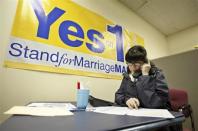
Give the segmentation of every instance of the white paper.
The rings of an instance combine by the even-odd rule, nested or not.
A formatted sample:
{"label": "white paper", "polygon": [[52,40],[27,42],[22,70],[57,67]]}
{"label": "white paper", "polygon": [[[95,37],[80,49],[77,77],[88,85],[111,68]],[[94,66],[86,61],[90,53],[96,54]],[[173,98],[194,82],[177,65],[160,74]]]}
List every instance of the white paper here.
{"label": "white paper", "polygon": [[126,107],[121,107],[110,106],[106,107],[99,107],[95,108],[94,112],[101,113],[109,114],[120,115],[127,115],[136,116],[149,117],[153,117],[170,118],[174,118],[174,117],[168,110],[164,109],[148,109],[144,108],[136,109],[130,109]]}
{"label": "white paper", "polygon": [[131,110],[130,108],[129,111],[128,110],[127,115],[137,116],[150,117],[154,117],[169,118],[176,118],[166,109],[151,109],[142,108],[138,109],[137,110],[135,109]]}
{"label": "white paper", "polygon": [[13,107],[4,113],[4,114],[19,115],[25,115],[40,116],[64,116],[73,115],[73,113],[68,110],[67,110],[63,108],[59,108],[43,107],[35,107],[19,106],[15,106]]}
{"label": "white paper", "polygon": [[71,110],[76,108],[77,107],[70,103],[32,103],[26,106],[31,107],[44,107],[59,108],[64,108],[68,110]]}
{"label": "white paper", "polygon": [[126,107],[118,107],[112,106],[109,106],[105,107],[96,107],[94,111],[94,112],[101,113],[109,114],[120,115],[126,115],[128,108]]}

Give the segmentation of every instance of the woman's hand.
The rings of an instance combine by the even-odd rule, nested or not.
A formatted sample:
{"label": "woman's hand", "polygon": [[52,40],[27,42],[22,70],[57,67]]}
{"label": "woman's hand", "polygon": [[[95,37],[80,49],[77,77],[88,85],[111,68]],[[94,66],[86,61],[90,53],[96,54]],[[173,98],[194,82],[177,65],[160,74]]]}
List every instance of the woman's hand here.
{"label": "woman's hand", "polygon": [[136,98],[131,98],[126,101],[126,105],[131,109],[138,109],[138,108],[140,104],[138,99]]}
{"label": "woman's hand", "polygon": [[149,72],[151,68],[150,62],[143,64],[142,67],[142,75],[149,75]]}

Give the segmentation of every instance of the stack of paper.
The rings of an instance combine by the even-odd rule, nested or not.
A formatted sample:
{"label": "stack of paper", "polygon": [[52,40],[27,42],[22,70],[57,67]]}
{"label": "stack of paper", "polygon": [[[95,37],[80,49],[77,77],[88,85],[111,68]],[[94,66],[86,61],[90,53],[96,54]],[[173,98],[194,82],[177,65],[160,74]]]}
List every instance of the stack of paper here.
{"label": "stack of paper", "polygon": [[38,102],[40,103],[32,103],[26,106],[31,107],[44,107],[59,108],[64,108],[68,110],[71,110],[76,108],[77,107],[70,103],[59,103],[53,102],[55,103],[48,103],[50,102],[46,103],[42,103]]}
{"label": "stack of paper", "polygon": [[58,108],[42,107],[35,107],[19,106],[15,106],[11,108],[11,109],[4,113],[5,114],[9,114],[13,115],[11,114],[21,115],[25,115],[40,116],[62,116],[73,115],[73,113],[63,108]]}
{"label": "stack of paper", "polygon": [[137,109],[130,109],[126,107],[120,107],[110,106],[108,107],[99,107],[95,108],[94,112],[101,113],[109,114],[122,115],[140,116],[145,117],[155,117],[170,118],[174,118],[174,117],[168,110],[164,109],[147,109],[143,108]]}

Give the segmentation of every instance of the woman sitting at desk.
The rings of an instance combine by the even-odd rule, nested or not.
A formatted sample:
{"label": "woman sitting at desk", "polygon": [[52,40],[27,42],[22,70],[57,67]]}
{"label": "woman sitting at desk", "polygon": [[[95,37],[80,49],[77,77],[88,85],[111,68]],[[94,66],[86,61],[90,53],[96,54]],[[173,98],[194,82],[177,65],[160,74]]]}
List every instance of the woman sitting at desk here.
{"label": "woman sitting at desk", "polygon": [[123,73],[123,79],[120,87],[117,91],[115,95],[115,102],[120,105],[123,106],[127,106],[132,109],[134,108],[137,109],[138,107],[149,108],[156,108],[171,109],[170,105],[168,91],[168,86],[166,82],[165,78],[161,70],[156,67],[152,62],[148,61],[147,57],[147,53],[144,47],[140,46],[132,46],[134,47],[130,48],[126,54],[125,59],[127,63],[127,73]]}
{"label": "woman sitting at desk", "polygon": [[[166,82],[165,78],[161,70],[156,67],[153,63],[149,61],[147,57],[147,53],[144,47],[140,46],[132,46],[134,47],[130,48],[126,54],[125,59],[127,63],[127,73],[123,73],[123,79],[120,87],[115,94],[115,100],[116,104],[123,106],[127,106],[131,109],[138,109],[139,107],[146,108],[151,108],[166,109],[171,110],[171,107],[169,99],[168,86]],[[176,126],[164,127],[157,130],[161,131],[181,131],[182,129],[182,125],[174,125]]]}

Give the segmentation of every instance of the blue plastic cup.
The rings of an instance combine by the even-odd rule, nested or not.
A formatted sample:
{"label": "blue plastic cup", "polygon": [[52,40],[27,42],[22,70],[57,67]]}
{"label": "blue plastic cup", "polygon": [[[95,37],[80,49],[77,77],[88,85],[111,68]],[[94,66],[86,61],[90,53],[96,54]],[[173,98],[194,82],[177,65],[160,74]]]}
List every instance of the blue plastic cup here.
{"label": "blue plastic cup", "polygon": [[77,108],[80,109],[86,109],[86,108],[88,104],[89,94],[89,90],[87,89],[79,89],[77,92]]}

